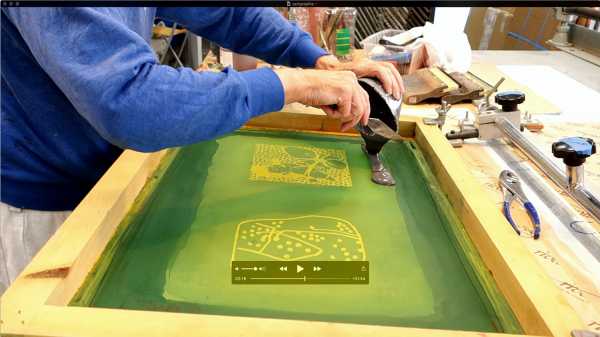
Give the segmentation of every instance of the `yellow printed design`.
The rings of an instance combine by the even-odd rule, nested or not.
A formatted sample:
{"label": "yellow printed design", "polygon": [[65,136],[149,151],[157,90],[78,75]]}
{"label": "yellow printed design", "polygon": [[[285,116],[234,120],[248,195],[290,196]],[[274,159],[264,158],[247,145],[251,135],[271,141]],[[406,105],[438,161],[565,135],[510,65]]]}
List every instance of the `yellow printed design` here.
{"label": "yellow printed design", "polygon": [[269,260],[284,261],[315,260],[360,261],[366,261],[366,249],[360,234],[352,223],[339,218],[313,215],[282,219],[262,219],[242,221],[237,227],[232,255],[232,260],[239,261]]}
{"label": "yellow printed design", "polygon": [[338,149],[331,149],[303,146],[270,145],[264,144],[256,144],[250,175],[250,180],[276,182],[319,185],[326,186],[335,186],[352,187],[352,182],[345,151]]}

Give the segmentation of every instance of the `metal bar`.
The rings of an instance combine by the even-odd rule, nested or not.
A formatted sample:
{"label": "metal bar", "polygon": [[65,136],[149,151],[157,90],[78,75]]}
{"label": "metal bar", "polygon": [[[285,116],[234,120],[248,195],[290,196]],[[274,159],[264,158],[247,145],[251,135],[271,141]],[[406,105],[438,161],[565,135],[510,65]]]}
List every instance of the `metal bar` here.
{"label": "metal bar", "polygon": [[369,14],[367,16],[370,27],[371,28],[373,32],[378,32],[379,30],[377,26],[377,22],[376,13],[373,12],[376,10],[371,7],[365,7],[365,11]]}
{"label": "metal bar", "polygon": [[365,36],[366,37],[372,34],[373,33],[377,32],[377,31],[372,24],[372,20],[370,12],[368,7],[364,7],[363,10],[365,21],[365,26],[367,30],[371,33],[366,33]]}
{"label": "metal bar", "polygon": [[176,51],[169,45],[169,50],[168,48],[167,52],[170,51],[172,52],[174,57],[176,61],[180,67],[184,67],[184,66],[180,59],[177,55]]}
{"label": "metal bar", "polygon": [[177,56],[180,60],[183,50],[185,49],[186,43],[188,39],[189,34],[187,30],[186,31],[184,37],[184,38],[180,47],[179,54],[178,52]]}
{"label": "metal bar", "polygon": [[385,29],[390,26],[385,24],[385,18],[382,12],[381,8],[377,8],[376,11],[377,19],[376,21],[378,30],[381,31]]}
{"label": "metal bar", "polygon": [[584,165],[574,167],[574,166],[566,166],[569,187],[571,190],[575,190],[580,188],[584,186]]}
{"label": "metal bar", "polygon": [[428,20],[427,19],[425,15],[416,8],[412,8],[411,7],[410,12],[412,15],[413,16],[419,19],[419,20],[424,22]]}
{"label": "metal bar", "polygon": [[387,18],[394,24],[395,28],[400,29],[407,30],[406,27],[406,23],[405,19],[396,12],[393,11],[389,8],[384,8],[385,13]]}
{"label": "metal bar", "polygon": [[547,158],[543,152],[539,150],[536,146],[527,139],[521,133],[510,121],[503,117],[499,117],[495,122],[508,138],[528,156],[554,183],[567,192],[597,220],[600,221],[600,200],[590,191],[583,186],[580,186],[574,189],[570,188],[567,177],[559,167],[552,161]]}
{"label": "metal bar", "polygon": [[409,18],[408,14],[408,10],[404,7],[402,7],[397,11],[396,12],[402,23],[405,30],[407,30],[410,28],[411,28],[408,20]]}
{"label": "metal bar", "polygon": [[364,34],[367,32],[365,22],[364,14],[364,10],[360,7],[357,8],[356,23],[356,27],[355,31],[356,37],[356,41],[361,41],[369,35]]}
{"label": "metal bar", "polygon": [[380,18],[383,23],[384,29],[387,28],[397,28],[397,24],[394,23],[391,16],[387,13],[385,8],[380,8],[380,12],[379,14]]}
{"label": "metal bar", "polygon": [[428,18],[428,14],[425,12],[423,7],[412,7],[412,12],[423,22],[427,22]]}
{"label": "metal bar", "polygon": [[164,61],[166,56],[167,55],[171,45],[172,40],[176,30],[177,24],[178,23],[173,23],[173,27],[172,28],[171,33],[167,41],[168,43],[168,47],[164,54],[162,56],[160,60],[160,64],[163,64]]}

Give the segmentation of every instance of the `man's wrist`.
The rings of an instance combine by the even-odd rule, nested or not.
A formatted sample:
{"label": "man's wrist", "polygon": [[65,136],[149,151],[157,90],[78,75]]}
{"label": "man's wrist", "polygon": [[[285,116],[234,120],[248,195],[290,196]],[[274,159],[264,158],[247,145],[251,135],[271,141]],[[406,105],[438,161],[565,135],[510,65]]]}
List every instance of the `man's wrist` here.
{"label": "man's wrist", "polygon": [[324,55],[317,59],[316,63],[315,64],[315,69],[324,70],[339,70],[340,65],[341,67],[341,62],[333,55]]}
{"label": "man's wrist", "polygon": [[285,99],[285,104],[301,101],[305,91],[308,89],[307,84],[308,81],[304,78],[303,70],[298,69],[284,68],[281,68],[273,70],[279,78],[281,82],[284,89]]}

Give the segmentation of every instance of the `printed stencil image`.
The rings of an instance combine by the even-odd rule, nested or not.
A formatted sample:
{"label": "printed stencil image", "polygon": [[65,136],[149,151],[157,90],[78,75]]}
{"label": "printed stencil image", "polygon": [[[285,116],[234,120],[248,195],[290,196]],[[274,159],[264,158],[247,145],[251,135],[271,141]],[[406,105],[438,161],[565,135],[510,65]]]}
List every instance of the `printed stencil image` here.
{"label": "printed stencil image", "polygon": [[242,221],[236,228],[232,259],[237,261],[268,260],[286,261],[313,260],[362,261],[366,260],[366,252],[361,235],[353,224],[345,220],[333,217],[312,215],[285,219],[262,219]]}
{"label": "printed stencil image", "polygon": [[308,146],[297,146],[256,144],[250,174],[250,180],[302,184],[309,184],[327,186],[333,186],[352,187],[352,182],[350,172],[345,151],[338,149],[331,149]]}

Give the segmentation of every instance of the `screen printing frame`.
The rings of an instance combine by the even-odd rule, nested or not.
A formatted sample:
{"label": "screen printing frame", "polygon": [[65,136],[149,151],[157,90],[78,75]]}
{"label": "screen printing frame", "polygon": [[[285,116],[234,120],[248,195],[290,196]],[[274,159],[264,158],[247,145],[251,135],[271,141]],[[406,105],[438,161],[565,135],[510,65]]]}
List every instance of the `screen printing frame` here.
{"label": "screen printing frame", "polygon": [[[504,334],[341,323],[148,311],[69,306],[71,302],[119,231],[119,226],[130,211],[139,201],[140,193],[146,184],[156,179],[155,173],[163,161],[168,161],[170,149],[152,153],[142,153],[126,150],[116,161],[4,294],[0,303],[0,331],[1,335],[52,336],[104,336],[108,335],[131,336],[166,336],[170,335],[203,336],[348,336],[456,337],[511,336]],[[526,335],[565,337],[574,329],[582,329],[584,325],[556,287],[517,237],[494,203],[490,200],[454,150],[436,126],[425,125],[420,118],[401,117],[399,135],[416,141],[446,196],[454,208],[489,271],[514,312]],[[249,129],[300,131],[356,137],[356,132],[339,133],[339,122],[320,115],[284,112],[276,112],[255,118],[244,127]]]}

